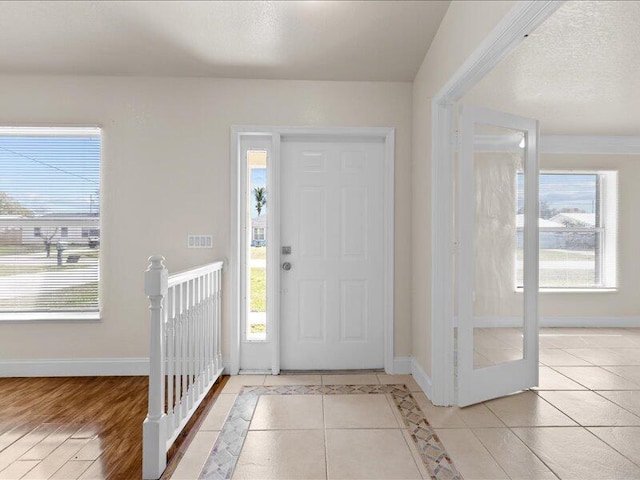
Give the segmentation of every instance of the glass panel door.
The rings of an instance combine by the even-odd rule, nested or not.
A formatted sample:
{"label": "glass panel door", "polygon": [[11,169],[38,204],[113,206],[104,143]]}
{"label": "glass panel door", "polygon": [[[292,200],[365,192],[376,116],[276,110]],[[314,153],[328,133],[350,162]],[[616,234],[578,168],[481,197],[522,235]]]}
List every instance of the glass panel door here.
{"label": "glass panel door", "polygon": [[[537,121],[485,109],[465,108],[461,116],[461,130],[462,140],[458,170],[457,225],[459,252],[457,261],[458,271],[458,402],[461,407],[538,385],[538,352],[537,307],[538,281],[538,198]],[[515,289],[517,273],[522,275],[523,289]]]}

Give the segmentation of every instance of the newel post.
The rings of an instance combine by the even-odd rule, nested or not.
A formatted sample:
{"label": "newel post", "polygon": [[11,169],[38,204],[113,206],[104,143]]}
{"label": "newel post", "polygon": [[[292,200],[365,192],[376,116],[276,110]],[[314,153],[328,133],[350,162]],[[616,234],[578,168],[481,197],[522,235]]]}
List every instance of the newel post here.
{"label": "newel post", "polygon": [[163,325],[164,319],[163,302],[168,290],[168,272],[163,263],[164,257],[156,255],[149,258],[149,266],[145,273],[145,293],[149,297],[151,318],[150,333],[149,382],[148,413],[143,425],[143,479],[159,479],[166,467],[166,444],[167,440],[166,419],[164,400],[164,378]]}

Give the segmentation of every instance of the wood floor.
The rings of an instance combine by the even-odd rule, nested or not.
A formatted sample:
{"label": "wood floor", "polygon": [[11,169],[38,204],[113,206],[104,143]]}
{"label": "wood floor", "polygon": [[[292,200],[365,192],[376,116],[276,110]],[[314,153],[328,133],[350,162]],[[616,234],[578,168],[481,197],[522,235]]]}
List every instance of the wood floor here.
{"label": "wood floor", "polygon": [[[147,412],[147,377],[76,377],[72,378],[0,378],[0,480],[19,479],[102,479],[133,480],[142,478],[142,424]],[[169,462],[165,478],[173,471],[201,421],[226,381],[226,376],[211,391],[181,435],[169,454]]]}

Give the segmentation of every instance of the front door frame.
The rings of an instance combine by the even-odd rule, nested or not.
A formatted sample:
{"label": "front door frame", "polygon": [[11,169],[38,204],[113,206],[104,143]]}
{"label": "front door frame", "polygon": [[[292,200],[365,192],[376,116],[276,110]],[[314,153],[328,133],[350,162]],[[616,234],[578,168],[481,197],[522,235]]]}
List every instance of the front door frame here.
{"label": "front door frame", "polygon": [[454,148],[456,137],[454,123],[456,102],[460,99],[487,74],[492,70],[532,32],[559,8],[565,2],[552,0],[521,0],[515,5],[441,89],[431,100],[431,136],[432,140],[431,155],[431,239],[432,243],[431,258],[431,366],[431,401],[436,405],[455,405],[457,400],[455,393],[454,304],[455,297],[454,284],[454,194],[455,190],[454,173]]}
{"label": "front door frame", "polygon": [[[241,285],[244,275],[241,269],[242,236],[241,206],[242,180],[241,169],[244,164],[241,158],[241,139],[253,136],[272,137],[272,154],[267,165],[270,198],[267,230],[268,244],[278,246],[267,250],[267,265],[280,265],[280,222],[279,200],[280,186],[280,147],[282,137],[335,137],[347,140],[351,138],[376,138],[384,141],[384,273],[384,367],[386,373],[394,373],[394,227],[395,129],[390,127],[290,127],[249,125],[231,127],[230,148],[231,186],[230,207],[230,257],[229,261],[230,283],[230,360],[228,371],[232,376],[240,373],[241,323]],[[272,347],[270,374],[277,375],[280,371],[280,306],[279,269],[271,268],[268,274],[267,304],[269,309],[267,320],[270,330],[270,339]]]}

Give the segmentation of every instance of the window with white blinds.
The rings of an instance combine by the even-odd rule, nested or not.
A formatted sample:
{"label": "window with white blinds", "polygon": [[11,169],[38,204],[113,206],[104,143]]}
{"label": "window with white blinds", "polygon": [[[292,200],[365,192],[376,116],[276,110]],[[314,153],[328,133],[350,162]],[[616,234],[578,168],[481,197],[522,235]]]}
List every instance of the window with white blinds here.
{"label": "window with white blinds", "polygon": [[99,306],[98,296],[100,237],[100,190],[101,134],[99,128],[30,128],[0,127],[0,318],[22,318],[34,314],[68,314],[68,318],[80,317],[91,312],[98,312]]}
{"label": "window with white blinds", "polygon": [[[540,289],[612,289],[617,287],[617,171],[572,171],[568,172],[544,172],[540,174],[539,252],[539,275]],[[516,286],[521,288],[523,279],[522,264],[522,240],[524,221],[521,209],[523,194],[523,178],[521,174],[517,178],[518,210],[516,214]]]}

